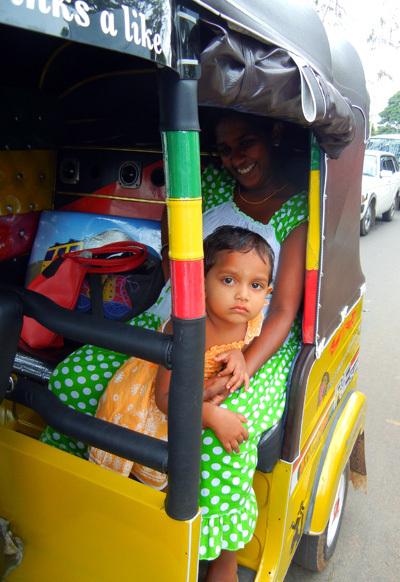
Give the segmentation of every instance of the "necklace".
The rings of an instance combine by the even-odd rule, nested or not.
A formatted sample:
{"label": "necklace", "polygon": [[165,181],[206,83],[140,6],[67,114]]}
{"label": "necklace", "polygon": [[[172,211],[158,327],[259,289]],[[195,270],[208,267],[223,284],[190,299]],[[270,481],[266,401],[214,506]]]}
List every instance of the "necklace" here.
{"label": "necklace", "polygon": [[238,195],[241,200],[247,204],[252,205],[259,205],[265,202],[271,198],[276,194],[285,188],[286,188],[287,184],[285,184],[279,188],[273,191],[265,197],[263,199],[256,201],[250,201],[245,198],[242,194],[241,191],[241,187],[239,183],[238,185]]}

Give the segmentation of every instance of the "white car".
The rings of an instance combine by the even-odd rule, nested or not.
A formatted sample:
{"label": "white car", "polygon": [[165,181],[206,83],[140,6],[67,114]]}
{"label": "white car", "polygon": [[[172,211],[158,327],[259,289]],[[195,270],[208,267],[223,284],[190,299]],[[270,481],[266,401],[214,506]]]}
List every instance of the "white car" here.
{"label": "white car", "polygon": [[400,177],[399,166],[395,156],[389,152],[374,150],[366,150],[364,160],[362,183],[360,229],[361,235],[367,235],[373,225],[377,216],[382,216],[383,220],[388,221],[392,221],[395,211],[399,207],[400,195]]}

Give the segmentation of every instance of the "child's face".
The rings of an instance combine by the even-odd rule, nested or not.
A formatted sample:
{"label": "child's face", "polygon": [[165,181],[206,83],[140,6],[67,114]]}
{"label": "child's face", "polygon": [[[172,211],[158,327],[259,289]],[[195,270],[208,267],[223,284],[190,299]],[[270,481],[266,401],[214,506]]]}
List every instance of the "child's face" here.
{"label": "child's face", "polygon": [[205,278],[206,306],[208,316],[225,322],[236,323],[246,322],[254,318],[262,309],[265,304],[266,296],[272,291],[269,285],[270,275],[270,265],[268,259],[263,260],[255,250],[247,252],[241,252],[225,250],[218,252],[214,266],[209,270]]}

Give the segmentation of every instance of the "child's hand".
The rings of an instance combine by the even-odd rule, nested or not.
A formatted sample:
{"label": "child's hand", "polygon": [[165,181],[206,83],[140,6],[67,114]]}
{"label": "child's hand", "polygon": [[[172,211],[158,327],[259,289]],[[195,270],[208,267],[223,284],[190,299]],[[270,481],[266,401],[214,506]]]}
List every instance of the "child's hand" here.
{"label": "child's hand", "polygon": [[248,375],[246,362],[242,351],[238,349],[234,349],[223,353],[215,357],[216,361],[224,363],[225,367],[217,376],[225,378],[231,376],[226,383],[226,387],[231,393],[233,392],[244,384],[245,391],[249,386],[249,375]]}
{"label": "child's hand", "polygon": [[248,432],[244,424],[247,423],[247,419],[242,415],[220,407],[209,405],[213,408],[209,410],[207,426],[212,429],[226,451],[230,453],[233,451],[240,453],[240,446],[244,441],[248,439]]}

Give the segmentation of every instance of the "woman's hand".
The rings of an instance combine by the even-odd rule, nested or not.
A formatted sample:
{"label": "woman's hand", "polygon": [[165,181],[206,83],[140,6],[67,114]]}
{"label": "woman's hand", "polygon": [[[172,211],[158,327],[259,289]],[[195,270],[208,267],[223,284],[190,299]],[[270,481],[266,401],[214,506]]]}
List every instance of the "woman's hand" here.
{"label": "woman's hand", "polygon": [[225,365],[222,371],[217,375],[228,380],[225,385],[227,390],[231,393],[242,386],[243,384],[246,391],[249,386],[249,376],[245,359],[241,350],[239,349],[233,349],[220,354],[214,358],[216,361],[221,362]]}
{"label": "woman's hand", "polygon": [[227,378],[223,377],[214,376],[204,381],[204,391],[203,402],[211,402],[215,404],[219,404],[225,400],[230,394],[229,390],[226,388]]}
{"label": "woman's hand", "polygon": [[248,439],[248,432],[245,426],[247,419],[242,415],[206,402],[203,406],[203,426],[212,429],[224,448],[228,453],[235,452],[240,453],[240,444]]}

